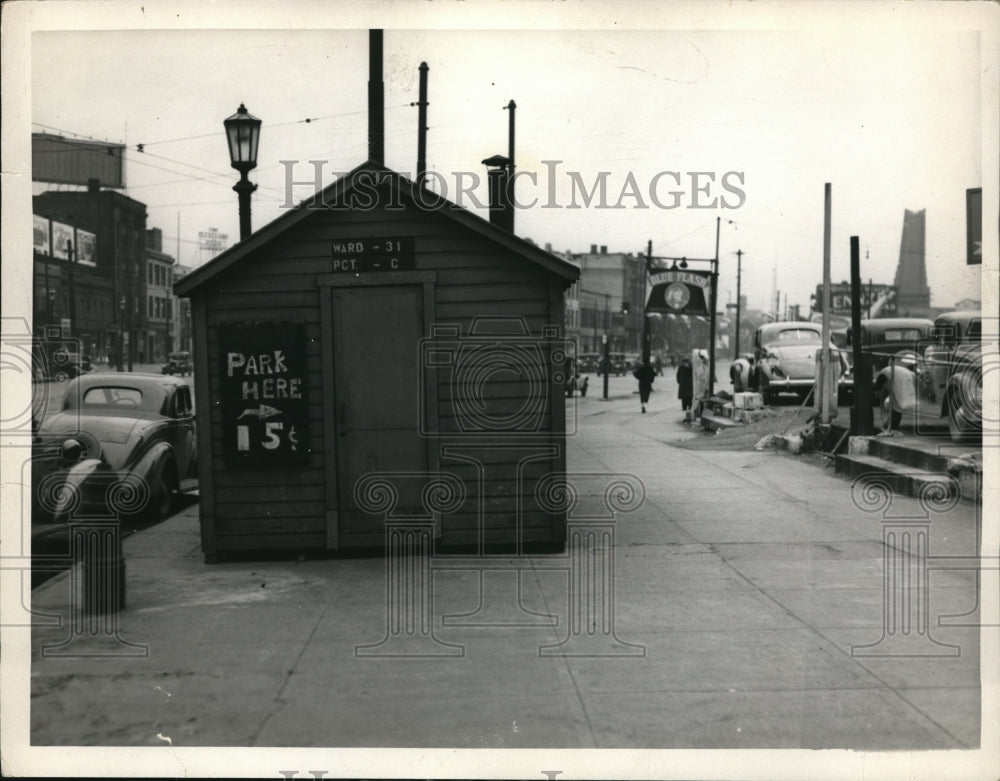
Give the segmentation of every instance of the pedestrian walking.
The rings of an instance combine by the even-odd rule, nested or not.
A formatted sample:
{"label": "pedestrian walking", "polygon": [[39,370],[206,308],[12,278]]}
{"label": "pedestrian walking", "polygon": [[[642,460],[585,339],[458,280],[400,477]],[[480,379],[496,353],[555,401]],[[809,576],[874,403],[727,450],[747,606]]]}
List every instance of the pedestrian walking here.
{"label": "pedestrian walking", "polygon": [[581,397],[586,397],[589,381],[589,377],[585,375],[579,388]]}
{"label": "pedestrian walking", "polygon": [[647,361],[643,363],[633,372],[633,376],[638,380],[642,414],[646,412],[645,406],[648,401],[652,386],[656,376],[656,371],[651,363]]}
{"label": "pedestrian walking", "polygon": [[676,380],[678,384],[678,397],[682,403],[682,410],[685,411],[691,410],[693,394],[693,370],[690,359],[684,358],[677,369],[676,376]]}
{"label": "pedestrian walking", "polygon": [[663,362],[660,355],[658,353],[655,359],[654,366],[657,376],[663,376]]}

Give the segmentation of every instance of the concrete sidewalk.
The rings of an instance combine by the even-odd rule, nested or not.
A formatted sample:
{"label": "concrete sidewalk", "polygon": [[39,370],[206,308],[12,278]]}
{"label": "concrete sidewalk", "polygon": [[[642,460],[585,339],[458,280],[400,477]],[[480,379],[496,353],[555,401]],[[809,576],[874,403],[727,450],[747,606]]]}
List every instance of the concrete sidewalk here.
{"label": "concrete sidewalk", "polygon": [[[974,748],[980,743],[980,680],[977,578],[971,559],[976,549],[976,508],[967,504],[936,506],[907,498],[880,499],[813,465],[771,452],[686,451],[663,443],[665,435],[681,431],[676,399],[660,392],[640,417],[637,403],[581,399],[580,434],[569,441],[570,472],[597,474],[628,473],[641,477],[646,501],[615,523],[614,567],[604,584],[615,611],[578,644],[587,629],[567,620],[581,574],[570,555],[463,563],[433,559],[433,642],[419,645],[424,657],[358,656],[396,648],[376,645],[387,636],[386,564],[381,557],[202,563],[196,507],[126,540],[128,607],[118,616],[117,637],[145,649],[72,631],[72,623],[33,630],[31,740],[38,745],[552,748],[846,748],[862,750]],[[885,624],[883,527],[888,517],[930,521],[929,632],[921,625],[883,638]],[[33,609],[69,617],[71,575],[53,579],[33,593]],[[921,594],[913,587],[890,590],[901,617]],[[934,569],[933,558],[942,556],[969,569]],[[41,648],[67,642],[57,656],[41,656]]]}

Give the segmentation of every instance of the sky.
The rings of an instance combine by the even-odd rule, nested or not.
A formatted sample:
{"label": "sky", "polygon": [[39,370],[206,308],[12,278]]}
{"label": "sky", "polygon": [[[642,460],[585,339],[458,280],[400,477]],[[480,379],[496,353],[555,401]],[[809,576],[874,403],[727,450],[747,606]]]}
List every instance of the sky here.
{"label": "sky", "polygon": [[[904,210],[927,209],[926,261],[933,306],[949,307],[964,297],[979,298],[979,268],[965,265],[965,189],[983,185],[980,34],[943,25],[865,25],[863,12],[844,25],[839,14],[798,30],[752,24],[758,29],[722,29],[710,15],[700,29],[672,29],[669,15],[659,14],[655,25],[613,29],[534,29],[525,15],[522,29],[432,30],[385,24],[386,165],[405,173],[415,167],[418,65],[429,63],[428,163],[448,197],[456,201],[459,171],[483,180],[473,193],[486,202],[484,157],[507,153],[508,101],[516,100],[516,158],[519,201],[538,204],[517,211],[515,232],[556,250],[587,251],[594,243],[621,252],[643,252],[651,239],[655,256],[712,257],[720,219],[720,302],[736,301],[736,250],[742,250],[742,289],[751,308],[771,309],[775,289],[804,309],[822,276],[824,183],[832,184],[832,280],[849,280],[849,236],[860,236],[863,278],[892,284],[898,257]],[[237,204],[221,122],[242,103],[263,121],[252,221],[256,229],[284,213],[289,160],[294,181],[312,179],[311,160],[323,160],[324,185],[367,158],[367,29],[229,29],[40,31],[31,36],[31,130],[126,143],[126,195],[148,204],[147,226],[163,229],[165,250],[191,266],[210,259],[198,246],[198,233],[215,227],[234,243],[238,236]],[[604,178],[607,200],[583,196]],[[313,27],[305,15],[289,18],[287,26]],[[292,202],[306,198],[313,188],[293,187]],[[460,202],[486,215],[467,195]]]}

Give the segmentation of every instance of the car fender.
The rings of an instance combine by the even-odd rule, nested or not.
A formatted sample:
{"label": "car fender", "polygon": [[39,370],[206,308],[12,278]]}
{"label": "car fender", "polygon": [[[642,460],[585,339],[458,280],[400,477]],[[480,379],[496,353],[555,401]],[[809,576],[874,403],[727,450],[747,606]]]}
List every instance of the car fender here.
{"label": "car fender", "polygon": [[58,496],[53,515],[57,519],[69,513],[82,500],[85,482],[101,467],[102,463],[100,459],[86,459],[75,464],[64,472],[61,480],[63,487]]}
{"label": "car fender", "polygon": [[[948,406],[951,398],[957,398],[962,409],[969,411],[971,407],[967,402],[973,398],[976,387],[981,384],[981,378],[975,371],[960,371],[949,378],[942,401],[940,415],[945,418],[948,414]],[[972,410],[976,409],[973,405]]]}
{"label": "car fender", "polygon": [[166,463],[174,460],[173,450],[168,443],[160,441],[154,443],[146,450],[142,454],[131,468],[130,472],[145,480],[150,488],[158,483],[163,469]]}

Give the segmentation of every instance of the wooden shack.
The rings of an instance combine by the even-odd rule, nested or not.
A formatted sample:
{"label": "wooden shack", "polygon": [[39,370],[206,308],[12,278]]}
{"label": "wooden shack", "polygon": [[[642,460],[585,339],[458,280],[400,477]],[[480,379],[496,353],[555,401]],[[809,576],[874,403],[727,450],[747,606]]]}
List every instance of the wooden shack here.
{"label": "wooden shack", "polygon": [[[203,551],[208,562],[236,551],[355,549],[383,545],[387,514],[399,519],[433,513],[436,542],[445,548],[519,552],[536,546],[560,548],[565,540],[565,514],[534,494],[541,477],[566,470],[566,413],[563,291],[580,276],[577,267],[378,164],[366,163],[176,283],[175,291],[191,299],[200,474],[200,511]],[[444,506],[428,507],[427,488],[434,475],[445,475],[459,490]],[[362,492],[396,491],[391,507],[380,513]]]}

